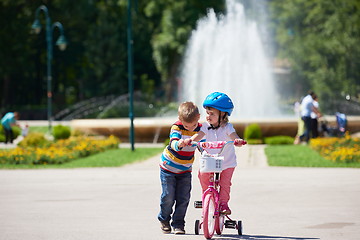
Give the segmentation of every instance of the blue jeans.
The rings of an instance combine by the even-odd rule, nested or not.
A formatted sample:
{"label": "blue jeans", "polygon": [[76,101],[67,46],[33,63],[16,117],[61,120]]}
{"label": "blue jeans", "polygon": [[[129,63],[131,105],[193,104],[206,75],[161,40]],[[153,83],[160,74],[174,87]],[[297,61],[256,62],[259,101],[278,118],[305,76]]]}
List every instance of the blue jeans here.
{"label": "blue jeans", "polygon": [[300,139],[301,141],[306,140],[304,141],[309,142],[311,131],[311,117],[309,117],[303,116],[302,119],[304,122],[305,127],[304,132],[300,137]]}
{"label": "blue jeans", "polygon": [[[172,173],[160,168],[160,178],[162,186],[162,192],[160,202],[160,212],[158,215],[158,220],[161,221],[170,222],[172,212],[172,221],[171,226],[175,228],[184,228],[185,224],[185,216],[190,199],[191,183],[191,179],[192,177],[191,172],[187,172],[179,174]],[[175,209],[173,213],[173,211],[173,207],[175,203]]]}
{"label": "blue jeans", "polygon": [[5,143],[13,143],[14,138],[14,134],[12,130],[12,128],[8,129],[3,126],[2,126],[4,130],[5,136]]}

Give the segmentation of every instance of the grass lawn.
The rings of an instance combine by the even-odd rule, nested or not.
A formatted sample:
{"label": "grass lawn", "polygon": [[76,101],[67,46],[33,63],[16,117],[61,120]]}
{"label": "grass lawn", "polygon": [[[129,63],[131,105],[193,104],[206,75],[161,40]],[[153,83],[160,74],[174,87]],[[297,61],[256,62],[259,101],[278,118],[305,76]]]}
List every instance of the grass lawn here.
{"label": "grass lawn", "polygon": [[49,126],[30,126],[29,129],[29,133],[32,132],[39,132],[45,134],[47,133],[49,128],[47,127]]}
{"label": "grass lawn", "polygon": [[73,161],[62,164],[56,165],[0,165],[0,168],[5,169],[37,169],[60,168],[75,168],[98,167],[118,167],[133,162],[145,160],[162,152],[163,148],[137,148],[133,153],[130,148],[122,148],[120,149],[114,149],[83,158],[78,159]]}
{"label": "grass lawn", "polygon": [[325,159],[318,153],[307,146],[299,145],[270,145],[265,148],[265,152],[268,159],[268,164],[271,166],[301,167],[347,167],[360,168],[360,163],[338,163]]}

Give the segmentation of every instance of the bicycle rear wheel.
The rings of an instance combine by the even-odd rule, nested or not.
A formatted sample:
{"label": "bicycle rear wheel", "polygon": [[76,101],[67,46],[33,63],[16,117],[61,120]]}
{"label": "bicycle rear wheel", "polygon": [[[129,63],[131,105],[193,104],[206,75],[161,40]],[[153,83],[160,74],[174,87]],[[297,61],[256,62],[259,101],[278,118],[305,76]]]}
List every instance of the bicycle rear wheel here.
{"label": "bicycle rear wheel", "polygon": [[205,196],[204,200],[203,211],[203,229],[205,238],[210,239],[211,239],[214,234],[215,228],[215,203],[213,195],[210,193],[209,193]]}

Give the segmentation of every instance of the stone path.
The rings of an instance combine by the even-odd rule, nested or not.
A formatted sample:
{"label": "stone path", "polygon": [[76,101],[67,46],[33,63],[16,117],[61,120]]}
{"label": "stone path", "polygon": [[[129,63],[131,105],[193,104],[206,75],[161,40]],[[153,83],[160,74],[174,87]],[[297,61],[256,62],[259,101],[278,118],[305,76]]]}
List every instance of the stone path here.
{"label": "stone path", "polygon": [[[201,210],[189,206],[186,218],[186,235],[162,234],[156,217],[159,210],[160,183],[159,178],[159,155],[140,163],[131,164],[120,168],[106,168],[35,170],[0,170],[0,240],[124,240],[141,240],[204,239],[203,235],[194,235],[194,221],[201,218]],[[225,229],[223,236],[215,236],[214,239],[231,240],[239,239],[264,240],[310,240],[314,239],[331,240],[358,240],[360,232],[360,169],[318,168],[298,168],[268,167],[263,152],[264,146],[249,146],[236,149],[240,164],[234,173],[230,205],[233,212],[232,217],[236,220],[242,220],[244,225],[244,235],[239,237],[234,229]],[[197,163],[194,164],[193,187],[191,202],[200,198],[200,188],[196,173]]]}

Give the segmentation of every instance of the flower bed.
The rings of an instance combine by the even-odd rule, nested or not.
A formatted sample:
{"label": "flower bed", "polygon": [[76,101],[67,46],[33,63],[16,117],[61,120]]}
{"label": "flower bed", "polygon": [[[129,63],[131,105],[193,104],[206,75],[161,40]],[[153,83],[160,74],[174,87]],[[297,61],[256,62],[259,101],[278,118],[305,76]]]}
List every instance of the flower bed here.
{"label": "flower bed", "polygon": [[350,163],[355,162],[360,162],[360,138],[352,138],[348,135],[344,135],[346,136],[342,138],[334,138],[336,137],[328,138],[322,138],[312,139],[310,142],[310,147],[315,150],[319,152],[323,157],[329,160],[336,162]]}
{"label": "flower bed", "polygon": [[117,148],[119,143],[119,139],[113,136],[111,136],[106,139],[99,139],[88,137],[72,137],[68,139],[55,142],[46,147],[18,147],[9,151],[0,151],[0,164],[59,164],[100,152],[101,152],[107,149]]}

